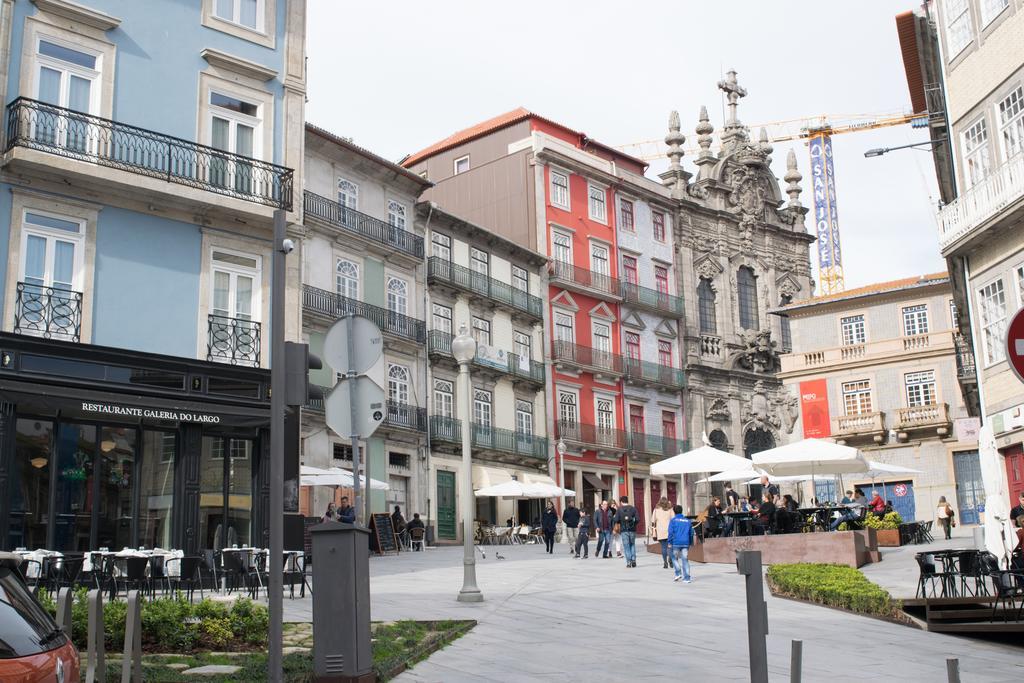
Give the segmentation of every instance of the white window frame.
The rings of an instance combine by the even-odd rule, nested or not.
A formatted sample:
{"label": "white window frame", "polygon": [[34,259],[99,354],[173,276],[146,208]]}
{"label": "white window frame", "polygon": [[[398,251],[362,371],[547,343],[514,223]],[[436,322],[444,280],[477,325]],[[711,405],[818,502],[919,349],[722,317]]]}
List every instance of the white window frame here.
{"label": "white window frame", "polygon": [[963,159],[963,177],[968,188],[982,182],[988,175],[991,170],[991,162],[986,118],[982,116],[964,129],[960,136]]}
{"label": "white window frame", "polygon": [[999,125],[1003,159],[1008,160],[1024,152],[1024,85],[1018,85],[1005,96],[996,106],[997,121]]}
{"label": "white window frame", "polygon": [[951,61],[965,49],[973,40],[973,26],[970,14],[970,4],[968,0],[944,0],[943,5],[944,18],[946,27],[947,47],[949,55],[947,61]]}
{"label": "white window frame", "polygon": [[444,418],[453,418],[455,414],[454,382],[442,379],[434,379],[434,414]]}
{"label": "white window frame", "polygon": [[512,263],[511,267],[512,283],[513,288],[525,292],[529,292],[529,272],[525,269]]}
{"label": "white window frame", "polygon": [[[592,241],[590,245],[590,272],[610,278],[611,274],[611,249],[607,244],[599,242]],[[603,266],[599,268],[597,263],[603,263]],[[603,258],[597,258],[600,252]]]}
{"label": "white window frame", "polygon": [[576,392],[564,390],[559,390],[558,395],[558,422],[566,424],[579,425],[580,421],[579,402],[579,397]]}
{"label": "white window frame", "polygon": [[[453,175],[458,175],[470,171],[470,155],[466,154],[453,160]],[[460,170],[460,164],[464,162],[466,167]]]}
{"label": "white window frame", "polygon": [[515,406],[516,411],[515,420],[515,430],[517,434],[532,436],[534,428],[533,421],[533,405],[528,401],[520,399],[516,399]]}
{"label": "white window frame", "polygon": [[[555,310],[553,314],[553,324],[555,341],[561,341],[575,344],[575,317],[571,312]],[[569,329],[570,337],[569,339],[559,336],[561,331],[566,329]],[[568,325],[558,324],[567,320],[570,324]]]}
{"label": "white window frame", "polygon": [[[606,430],[610,432],[616,430],[615,398],[608,396],[604,396],[595,394],[594,399],[594,408],[595,426],[598,432]],[[608,410],[601,410],[605,404]],[[607,423],[604,423],[603,416],[606,416]]]}
{"label": "white window frame", "polygon": [[[631,198],[623,197],[618,197],[619,219],[619,227],[625,232],[636,234],[637,228],[636,201]],[[626,213],[624,208],[627,203],[629,207],[629,213],[630,223],[628,227],[625,224],[623,217]]]}
{"label": "white window frame", "polygon": [[[336,292],[342,296],[352,300],[360,301],[360,264],[354,260],[344,257],[338,257],[336,260]],[[342,273],[342,268],[343,264],[351,266],[354,270],[355,275],[354,279],[350,276]]]}
{"label": "white window frame", "polygon": [[[592,345],[595,351],[611,355],[613,351],[612,334],[612,325],[608,322],[595,320],[591,322],[591,333]],[[597,340],[602,339],[607,340],[607,347],[604,348],[598,345]],[[598,335],[599,329],[608,333]]]}
{"label": "white window frame", "polygon": [[[229,298],[233,302],[236,298],[236,287],[237,275],[249,276],[253,278],[253,290],[251,306],[252,313],[249,319],[252,322],[261,322],[262,303],[261,299],[262,291],[262,259],[260,255],[215,245],[210,245],[207,255],[207,260],[210,276],[209,299],[209,310],[212,314],[214,310],[214,299],[216,295],[215,276],[215,271],[223,271],[232,275]],[[240,257],[255,260],[254,268],[219,261],[215,262],[213,256],[216,251]],[[232,310],[230,317],[235,319],[236,313]]]}
{"label": "white window frame", "polygon": [[261,33],[265,33],[266,22],[267,4],[266,0],[257,0],[255,26],[251,26],[241,23],[241,0],[228,0],[232,5],[232,17],[227,17],[223,16],[217,12],[218,5],[220,4],[219,0],[213,0],[212,11],[213,16],[217,19],[234,25],[246,30]]}
{"label": "white window frame", "polygon": [[1017,294],[1017,300],[1018,308],[1024,307],[1024,265],[1018,265],[1013,270],[1013,276],[1015,281]]}
{"label": "white window frame", "polygon": [[[668,241],[667,233],[668,233],[666,212],[662,211],[652,210],[652,236],[654,240],[660,243],[667,243]],[[661,237],[658,236],[656,216],[661,216]]]}
{"label": "white window frame", "polygon": [[928,334],[930,330],[928,308],[927,304],[913,304],[902,307],[903,334],[907,337]]}
{"label": "white window frame", "polygon": [[[570,174],[552,168],[550,171],[550,188],[551,204],[565,210],[571,210]],[[555,181],[556,176],[565,180],[564,186],[558,184]],[[559,200],[564,198],[564,202]]]}
{"label": "white window frame", "polygon": [[452,259],[452,237],[446,234],[437,232],[433,232],[431,236],[431,256],[439,258],[450,263]]}
{"label": "white window frame", "polygon": [[202,0],[202,24],[207,27],[271,49],[275,49],[276,10],[278,0],[259,0],[262,7],[262,14],[258,5],[257,10],[257,25],[255,29],[222,17],[216,14],[216,0]]}
{"label": "white window frame", "polygon": [[473,414],[472,424],[489,430],[493,425],[493,395],[491,391],[473,387]]}
{"label": "white window frame", "polygon": [[985,362],[986,367],[1006,360],[1004,343],[1008,321],[1006,295],[1003,281],[1000,277],[977,290],[978,304],[978,315],[982,330],[982,344],[984,348]]}
{"label": "white window frame", "polygon": [[[386,279],[386,291],[387,307],[389,312],[404,315],[409,315],[409,282],[393,275],[388,275]],[[400,292],[396,289],[392,287],[393,283],[401,283],[403,290]],[[401,303],[400,307],[397,305]]]}
{"label": "white window frame", "polygon": [[492,336],[491,321],[473,315],[471,323],[471,333],[478,345],[491,346],[492,342]]}
{"label": "white window frame", "polygon": [[532,337],[527,333],[522,332],[518,330],[513,330],[514,344],[514,352],[518,357],[532,360]]}
{"label": "white window frame", "polygon": [[[454,327],[453,324],[453,311],[451,307],[443,304],[436,303],[432,303],[432,329],[451,335],[453,334]],[[438,321],[447,321],[439,324]]]}
{"label": "white window frame", "polygon": [[[82,44],[57,37],[49,34],[39,33],[34,36],[33,51],[33,75],[35,87],[34,98],[40,100],[40,86],[39,69],[44,66],[54,70],[65,72],[67,77],[62,77],[61,93],[59,106],[67,106],[66,97],[71,74],[90,81],[90,95],[89,110],[85,113],[95,115],[99,114],[101,96],[104,56],[102,52]],[[41,42],[48,42],[67,49],[94,57],[96,61],[95,67],[91,68],[65,61],[40,53]]]}
{"label": "white window frame", "polygon": [[913,371],[904,374],[905,397],[907,407],[919,407],[932,405],[936,404],[937,388],[934,370]]}
{"label": "white window frame", "polygon": [[409,400],[409,389],[411,373],[408,367],[400,364],[392,363],[388,363],[388,392],[387,397],[390,402],[400,405],[410,405]]}
{"label": "white window frame", "polygon": [[470,251],[470,271],[486,277],[490,277],[490,269],[491,261],[489,252],[471,246]]}
{"label": "white window frame", "polygon": [[403,231],[407,229],[407,222],[408,210],[406,205],[394,199],[387,199],[388,224],[392,227]]}
{"label": "white window frame", "polygon": [[[874,405],[871,379],[861,379],[842,383],[841,387],[844,415],[848,416],[872,414]],[[854,410],[849,409],[853,406]]]}
{"label": "white window frame", "polygon": [[[980,16],[982,29],[986,27],[1008,8],[1009,4],[1009,0],[980,0]],[[991,5],[998,5],[994,7]]]}
{"label": "white window frame", "polygon": [[[50,242],[57,240],[73,243],[75,248],[72,281],[71,286],[73,291],[83,292],[84,255],[85,247],[86,221],[77,217],[25,207],[21,212],[21,242],[18,269],[18,282],[25,282],[25,273],[28,237],[32,235],[47,240],[47,253],[43,287],[52,287],[53,281],[51,250]],[[33,214],[78,224],[79,232],[75,233],[28,222],[28,214]]]}
{"label": "white window frame", "polygon": [[[337,188],[339,205],[358,211],[359,188],[358,184],[346,178],[339,177]],[[343,185],[348,185],[347,190],[343,189]]]}
{"label": "white window frame", "polygon": [[956,306],[954,299],[949,299],[948,302],[950,318],[951,328],[954,332],[958,332],[959,312]]}
{"label": "white window frame", "polygon": [[[553,231],[552,236],[552,255],[555,260],[561,263],[569,264],[573,264],[573,236],[569,233],[558,231]],[[567,258],[562,258],[562,256],[567,256]]]}
{"label": "white window frame", "polygon": [[588,183],[588,214],[590,219],[607,225],[607,188],[593,183]]}
{"label": "white window frame", "polygon": [[863,314],[855,314],[846,316],[840,318],[840,329],[842,346],[853,346],[867,343],[866,326],[866,316]]}

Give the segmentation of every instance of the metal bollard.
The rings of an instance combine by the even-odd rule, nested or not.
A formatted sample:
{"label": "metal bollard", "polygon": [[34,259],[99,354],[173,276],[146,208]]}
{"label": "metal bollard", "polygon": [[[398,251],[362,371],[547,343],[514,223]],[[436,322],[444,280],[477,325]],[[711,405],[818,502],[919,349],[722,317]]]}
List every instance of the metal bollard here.
{"label": "metal bollard", "polygon": [[737,551],[737,571],[745,576],[747,607],[748,644],[749,654],[751,683],[769,683],[768,675],[766,637],[768,633],[767,605],[764,599],[761,555],[760,551]]}
{"label": "metal bollard", "polygon": [[126,623],[121,679],[121,683],[142,683],[141,640],[141,604],[138,590],[133,590],[128,592]]}
{"label": "metal bollard", "polygon": [[72,637],[72,614],[73,594],[70,588],[62,588],[58,590],[57,601],[56,620],[58,625],[69,639]]}
{"label": "metal bollard", "polygon": [[103,602],[102,591],[98,589],[88,591],[88,622],[86,683],[106,683],[107,679],[105,663],[105,631],[103,613]]}
{"label": "metal bollard", "polygon": [[947,675],[948,683],[960,683],[959,663],[957,658],[947,658]]}
{"label": "metal bollard", "polygon": [[792,640],[791,659],[791,664],[790,683],[801,683],[802,675],[802,640]]}

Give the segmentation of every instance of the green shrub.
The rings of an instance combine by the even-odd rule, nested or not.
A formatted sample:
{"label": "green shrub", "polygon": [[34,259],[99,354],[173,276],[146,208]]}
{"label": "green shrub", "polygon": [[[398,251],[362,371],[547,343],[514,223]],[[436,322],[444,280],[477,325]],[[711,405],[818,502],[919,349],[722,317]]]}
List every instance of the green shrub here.
{"label": "green shrub", "polygon": [[777,564],[769,567],[767,574],[769,585],[774,592],[856,612],[886,617],[898,614],[900,610],[900,602],[892,599],[885,590],[870,581],[858,570],[847,566],[822,564]]}
{"label": "green shrub", "polygon": [[894,511],[885,514],[882,518],[872,514],[868,514],[864,521],[865,528],[873,528],[877,530],[895,530],[904,522],[898,512]]}
{"label": "green shrub", "polygon": [[200,622],[201,635],[200,642],[207,647],[214,649],[223,649],[234,637],[229,619],[225,617],[209,617]]}

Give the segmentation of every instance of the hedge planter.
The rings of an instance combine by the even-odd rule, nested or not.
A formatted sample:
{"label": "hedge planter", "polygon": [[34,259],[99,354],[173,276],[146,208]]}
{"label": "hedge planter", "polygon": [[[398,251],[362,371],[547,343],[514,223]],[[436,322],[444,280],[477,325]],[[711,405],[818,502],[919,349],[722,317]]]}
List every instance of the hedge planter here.
{"label": "hedge planter", "polygon": [[897,547],[901,546],[900,532],[899,529],[876,529],[875,532],[878,546],[885,547]]}

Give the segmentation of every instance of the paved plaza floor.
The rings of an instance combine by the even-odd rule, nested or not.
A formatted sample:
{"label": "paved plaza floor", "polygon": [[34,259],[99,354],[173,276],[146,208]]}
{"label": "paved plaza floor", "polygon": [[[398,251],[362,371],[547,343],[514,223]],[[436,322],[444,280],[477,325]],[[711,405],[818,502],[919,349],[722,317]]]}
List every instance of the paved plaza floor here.
{"label": "paved plaza floor", "polygon": [[[571,559],[566,546],[558,546],[554,555],[545,554],[541,545],[486,547],[486,560],[477,555],[478,582],[486,600],[479,604],[460,604],[455,599],[462,582],[462,548],[446,547],[371,559],[372,619],[476,619],[480,624],[468,634],[400,676],[397,681],[413,682],[586,680],[590,682],[652,680],[697,681],[748,681],[744,578],[732,566],[692,564],[694,584],[675,583],[658,556],[641,552],[636,569],[626,569],[623,559]],[[766,589],[770,634],[767,640],[771,681],[788,681],[791,640],[804,640],[804,682],[854,679],[884,681],[921,680],[946,681],[946,657],[959,657],[963,682],[1020,681],[1024,675],[1024,648],[934,633],[817,606],[771,597]],[[912,548],[886,552],[886,559],[874,569],[890,587],[909,586],[912,596],[917,574]],[[286,620],[310,621],[311,606],[308,600],[285,600]]]}

